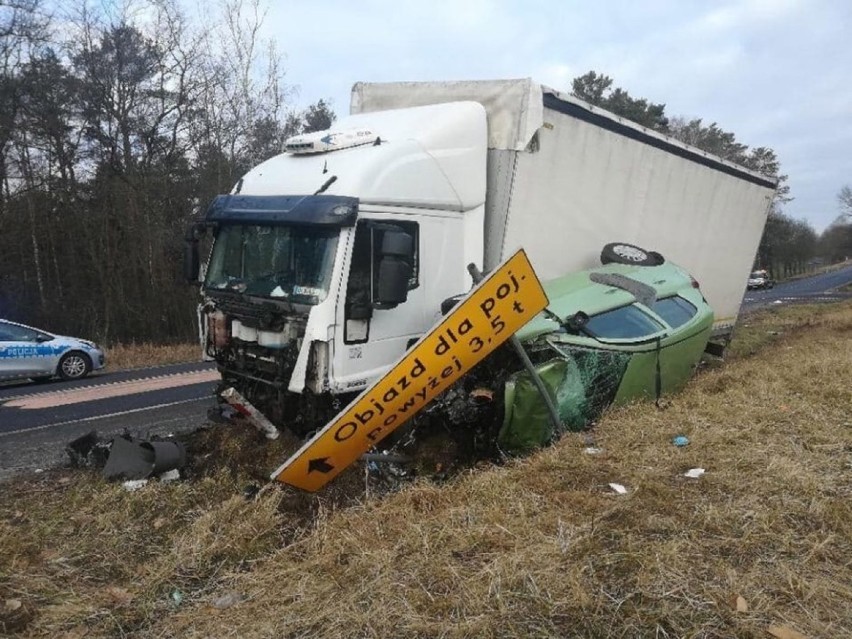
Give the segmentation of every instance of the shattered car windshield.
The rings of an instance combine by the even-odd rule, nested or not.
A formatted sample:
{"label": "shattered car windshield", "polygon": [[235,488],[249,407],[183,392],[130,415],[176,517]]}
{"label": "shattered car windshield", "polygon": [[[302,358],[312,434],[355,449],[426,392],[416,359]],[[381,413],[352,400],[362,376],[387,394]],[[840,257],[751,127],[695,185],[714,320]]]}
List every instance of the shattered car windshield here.
{"label": "shattered car windshield", "polygon": [[294,299],[303,303],[317,304],[327,296],[339,230],[305,226],[228,225],[221,228],[216,238],[205,283],[206,288],[232,291],[261,297]]}

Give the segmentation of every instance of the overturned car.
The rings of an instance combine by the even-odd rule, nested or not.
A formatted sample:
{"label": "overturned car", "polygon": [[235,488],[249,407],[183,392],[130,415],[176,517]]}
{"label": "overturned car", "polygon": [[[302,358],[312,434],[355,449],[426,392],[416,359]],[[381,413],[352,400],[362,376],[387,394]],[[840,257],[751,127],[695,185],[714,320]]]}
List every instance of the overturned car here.
{"label": "overturned car", "polygon": [[581,430],[594,421],[606,407],[640,398],[658,399],[661,395],[679,390],[687,381],[700,360],[711,334],[714,314],[701,293],[698,283],[683,269],[660,258],[645,267],[614,263],[592,270],[578,272],[543,283],[550,302],[548,308],[516,333],[534,365],[534,369],[550,396],[559,419],[555,419],[532,376],[506,345],[497,351],[425,411],[425,419],[452,424],[457,436],[476,448],[492,445],[505,452],[518,453],[546,444],[559,434],[556,430]]}

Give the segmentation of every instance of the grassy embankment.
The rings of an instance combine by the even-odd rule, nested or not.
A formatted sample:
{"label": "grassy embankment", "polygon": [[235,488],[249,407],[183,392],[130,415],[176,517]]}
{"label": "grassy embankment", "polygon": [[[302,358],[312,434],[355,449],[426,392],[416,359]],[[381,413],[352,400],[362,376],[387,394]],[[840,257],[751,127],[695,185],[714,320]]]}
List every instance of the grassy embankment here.
{"label": "grassy embankment", "polygon": [[[770,637],[770,628],[787,627],[810,637],[852,637],[852,303],[842,305],[788,308],[750,318],[739,330],[729,362],[706,370],[661,410],[646,403],[608,412],[590,434],[567,436],[551,448],[501,467],[489,466],[465,472],[442,485],[423,480],[383,499],[366,498],[358,469],[345,473],[330,491],[316,496],[275,488],[248,502],[240,494],[245,484],[269,473],[297,443],[288,439],[260,445],[251,430],[219,426],[194,442],[189,480],[170,484],[153,483],[133,494],[83,471],[62,471],[0,485],[0,624],[22,636],[244,637],[469,636],[692,637]],[[679,433],[689,437],[690,445],[676,449],[670,439]],[[697,466],[707,470],[700,479],[687,479],[682,473]],[[591,437],[603,453],[593,455],[582,452]],[[626,496],[613,493],[610,481],[627,486]]]}

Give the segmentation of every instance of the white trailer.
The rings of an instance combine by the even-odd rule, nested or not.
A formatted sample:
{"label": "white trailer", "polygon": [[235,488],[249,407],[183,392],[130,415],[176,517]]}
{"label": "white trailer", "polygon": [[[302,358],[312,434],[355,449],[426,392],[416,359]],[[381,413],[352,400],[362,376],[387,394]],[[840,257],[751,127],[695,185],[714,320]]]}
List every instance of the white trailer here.
{"label": "white trailer", "polygon": [[541,280],[597,266],[602,245],[619,240],[657,251],[688,270],[697,279],[715,314],[714,335],[725,337],[735,324],[777,181],[660,134],[577,99],[526,79],[509,81],[355,84],[352,93],[352,113],[361,113],[468,100],[484,105],[489,125],[484,264],[488,270],[522,246],[526,250]]}
{"label": "white trailer", "polygon": [[388,370],[438,319],[442,301],[470,288],[469,262],[488,270],[519,248],[525,248],[541,280],[596,266],[603,245],[619,240],[660,252],[695,275],[716,316],[715,334],[723,340],[734,325],[776,183],[771,179],[685,145],[526,79],[488,82],[356,84],[352,93],[352,114],[327,131],[291,138],[286,151],[249,171],[230,194],[219,196],[188,237],[187,274],[198,278],[197,239],[209,227],[216,237],[203,282],[200,315],[205,352],[218,363],[224,385],[234,387],[275,422],[298,431],[311,430],[339,405],[338,397],[358,392]]}

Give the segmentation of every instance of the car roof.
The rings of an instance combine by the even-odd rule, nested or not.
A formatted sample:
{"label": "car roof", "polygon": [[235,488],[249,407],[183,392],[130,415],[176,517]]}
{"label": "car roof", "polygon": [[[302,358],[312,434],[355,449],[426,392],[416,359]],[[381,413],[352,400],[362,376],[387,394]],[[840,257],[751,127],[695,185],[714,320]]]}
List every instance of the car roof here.
{"label": "car roof", "polygon": [[[657,300],[672,296],[685,289],[692,290],[692,277],[674,263],[666,262],[657,266],[641,266],[617,264],[610,264],[598,268],[572,273],[562,277],[541,283],[549,299],[548,309],[563,320],[581,311],[591,316],[634,303],[638,300],[635,295],[627,290],[607,284],[595,282],[589,277],[595,273],[623,276],[652,288],[656,293]],[[518,337],[522,340],[532,338],[544,332],[552,332],[554,328],[553,321],[539,315],[518,331]]]}
{"label": "car roof", "polygon": [[2,318],[0,318],[0,322],[25,328],[47,334],[56,336],[55,334],[45,330],[39,328]]}

